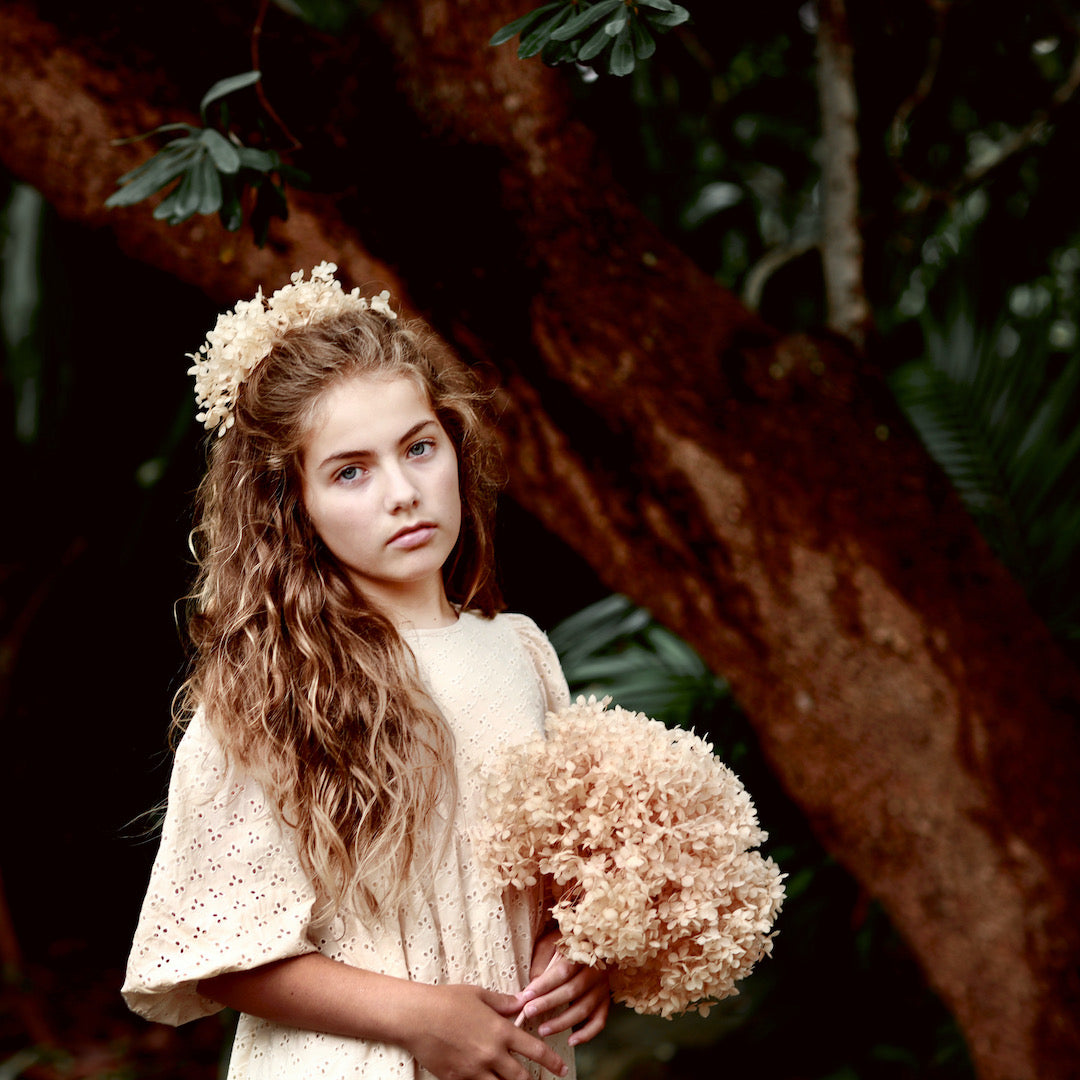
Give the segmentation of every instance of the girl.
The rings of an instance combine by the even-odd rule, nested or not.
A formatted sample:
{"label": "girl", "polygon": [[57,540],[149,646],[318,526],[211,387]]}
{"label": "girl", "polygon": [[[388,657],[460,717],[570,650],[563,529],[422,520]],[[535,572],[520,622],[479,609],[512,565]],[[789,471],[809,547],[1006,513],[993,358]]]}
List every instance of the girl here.
{"label": "girl", "polygon": [[191,718],[177,748],[161,844],[136,933],[123,992],[130,1006],[150,1019],[177,1025],[229,1005],[241,1012],[230,1063],[229,1080],[326,1077],[377,1080],[433,1074],[443,1080],[573,1076],[572,1045],[592,1038],[605,1024],[609,998],[605,975],[558,959],[540,890],[494,894],[475,870],[468,832],[478,796],[477,768],[487,753],[541,732],[544,714],[569,700],[557,660],[544,635],[524,616],[500,614],[492,572],[493,459],[480,419],[477,384],[419,323],[399,324],[384,293],[369,300],[343,291],[326,262],[264,301],[262,293],[223,316],[194,361],[201,420],[221,437],[213,439],[193,538],[200,569],[189,628],[196,655],[177,713]]}

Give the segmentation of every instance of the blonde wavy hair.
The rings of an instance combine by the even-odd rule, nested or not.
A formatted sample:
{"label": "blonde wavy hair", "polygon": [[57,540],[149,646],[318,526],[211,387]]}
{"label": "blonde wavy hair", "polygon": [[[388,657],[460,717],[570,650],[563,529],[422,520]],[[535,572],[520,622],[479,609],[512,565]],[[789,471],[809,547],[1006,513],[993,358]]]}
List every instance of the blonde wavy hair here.
{"label": "blonde wavy hair", "polygon": [[210,440],[207,472],[198,490],[192,544],[199,568],[187,621],[195,659],[177,700],[176,719],[180,726],[199,708],[229,757],[261,784],[284,821],[294,828],[301,859],[316,885],[322,915],[348,906],[365,916],[400,903],[409,874],[436,855],[432,823],[446,818],[457,796],[451,732],[420,683],[413,656],[388,618],[371,606],[314,532],[302,499],[301,454],[319,402],[329,389],[354,376],[407,377],[423,388],[457,452],[462,513],[461,534],[443,571],[450,602],[490,616],[502,606],[493,575],[492,534],[497,473],[493,445],[483,422],[483,396],[472,373],[449,354],[422,323],[391,321],[372,311],[349,311],[286,332],[242,386],[229,434]]}

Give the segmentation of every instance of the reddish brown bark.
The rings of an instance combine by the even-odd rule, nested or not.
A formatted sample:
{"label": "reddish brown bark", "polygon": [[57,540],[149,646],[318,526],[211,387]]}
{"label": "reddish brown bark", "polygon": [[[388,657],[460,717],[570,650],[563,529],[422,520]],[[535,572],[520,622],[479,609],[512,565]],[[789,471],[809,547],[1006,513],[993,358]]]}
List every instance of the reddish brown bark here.
{"label": "reddish brown bark", "polygon": [[[512,330],[514,363],[505,362],[504,424],[513,495],[590,561],[604,581],[650,607],[731,679],[778,774],[833,852],[885,906],[962,1025],[982,1077],[1066,1077],[1080,1056],[1075,1020],[1080,935],[1070,914],[1080,880],[1075,840],[1079,679],[985,547],[871,375],[826,341],[783,337],[762,324],[657,234],[610,178],[588,131],[569,118],[559,75],[484,46],[491,31],[517,13],[508,3],[403,2],[381,6],[376,26],[396,59],[401,91],[428,130],[447,143],[487,147],[497,201],[474,229],[513,229],[536,286],[520,323],[494,340],[487,321],[464,318],[446,332],[467,355],[504,357]],[[0,152],[7,167],[37,186],[67,217],[112,229],[127,251],[228,302],[332,252],[353,280],[378,280],[401,293],[397,274],[374,259],[328,199],[304,199],[264,253],[204,222],[175,231],[156,224],[142,208],[107,216],[100,208],[114,178],[143,150],[109,148],[108,139],[153,126],[164,118],[122,92],[131,73],[91,66],[20,4],[0,10]],[[428,267],[402,265],[399,273],[418,293]]]}

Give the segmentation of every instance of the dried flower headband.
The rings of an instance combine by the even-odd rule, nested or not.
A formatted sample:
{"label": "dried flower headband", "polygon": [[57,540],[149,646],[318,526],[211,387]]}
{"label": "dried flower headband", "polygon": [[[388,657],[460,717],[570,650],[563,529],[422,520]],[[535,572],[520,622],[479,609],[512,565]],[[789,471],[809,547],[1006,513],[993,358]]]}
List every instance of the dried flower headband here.
{"label": "dried flower headband", "polygon": [[335,276],[336,264],[324,261],[312,269],[309,281],[305,282],[303,270],[291,275],[291,284],[281,287],[266,301],[260,286],[253,300],[237,302],[234,310],[221,315],[197,354],[187,354],[194,363],[187,373],[195,376],[195,399],[200,410],[195,417],[209,431],[216,427],[218,436],[223,435],[234,423],[233,408],[241,384],[269,353],[281,335],[293,328],[307,325],[315,319],[353,309],[359,311],[372,310],[391,320],[398,317],[389,305],[390,292],[384,291],[369,298],[362,297],[357,287],[347,294]]}

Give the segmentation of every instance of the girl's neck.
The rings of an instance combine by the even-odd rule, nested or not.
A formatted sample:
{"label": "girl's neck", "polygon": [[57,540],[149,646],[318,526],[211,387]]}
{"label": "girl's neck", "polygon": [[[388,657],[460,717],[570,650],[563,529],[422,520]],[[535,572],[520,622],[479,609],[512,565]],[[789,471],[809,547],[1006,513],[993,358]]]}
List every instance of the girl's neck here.
{"label": "girl's neck", "polygon": [[421,589],[414,587],[407,589],[379,589],[374,596],[369,582],[365,590],[366,598],[393,622],[400,629],[414,628],[419,629],[437,628],[451,625],[457,621],[459,611],[449,602],[441,579],[431,587]]}

